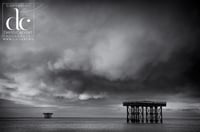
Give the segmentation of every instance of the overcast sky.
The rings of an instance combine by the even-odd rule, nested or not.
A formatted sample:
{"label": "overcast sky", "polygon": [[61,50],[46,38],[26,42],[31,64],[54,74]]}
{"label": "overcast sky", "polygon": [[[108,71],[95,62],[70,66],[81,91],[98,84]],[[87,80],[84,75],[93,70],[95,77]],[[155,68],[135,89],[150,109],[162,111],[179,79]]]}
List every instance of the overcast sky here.
{"label": "overcast sky", "polygon": [[115,116],[124,115],[126,109],[122,107],[122,102],[128,100],[143,100],[168,101],[167,109],[185,109],[200,110],[200,92],[199,88],[200,82],[200,50],[199,39],[200,29],[199,22],[200,12],[197,4],[193,3],[180,1],[172,2],[160,2],[156,1],[151,3],[146,2],[98,1],[74,1],[60,2],[46,1],[35,1],[35,40],[31,41],[0,41],[0,116],[33,116],[41,116],[41,112],[54,112],[56,116]]}

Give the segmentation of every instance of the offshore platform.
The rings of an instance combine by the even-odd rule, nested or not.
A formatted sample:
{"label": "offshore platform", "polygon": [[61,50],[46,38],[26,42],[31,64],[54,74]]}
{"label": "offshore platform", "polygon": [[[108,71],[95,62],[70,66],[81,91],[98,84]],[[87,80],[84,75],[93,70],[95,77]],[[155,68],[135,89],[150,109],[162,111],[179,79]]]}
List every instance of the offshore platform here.
{"label": "offshore platform", "polygon": [[163,123],[163,120],[162,107],[164,107],[166,106],[166,102],[162,102],[144,101],[133,101],[129,102],[123,102],[123,106],[126,106],[127,108],[127,123],[131,122],[132,123]]}

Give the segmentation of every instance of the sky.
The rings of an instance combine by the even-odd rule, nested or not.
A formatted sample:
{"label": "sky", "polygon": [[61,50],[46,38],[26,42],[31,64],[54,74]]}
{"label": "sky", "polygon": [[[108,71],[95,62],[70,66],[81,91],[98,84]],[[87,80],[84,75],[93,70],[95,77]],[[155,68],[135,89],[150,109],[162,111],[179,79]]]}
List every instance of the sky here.
{"label": "sky", "polygon": [[115,117],[124,115],[126,111],[122,104],[123,101],[137,101],[142,100],[163,101],[167,101],[166,111],[177,110],[186,110],[194,112],[199,112],[200,106],[200,92],[199,88],[200,84],[200,48],[199,44],[200,24],[200,12],[199,8],[195,2],[187,1],[150,1],[118,1],[90,0],[62,1],[56,2],[52,0],[36,0],[34,12],[35,38],[31,41],[12,41],[0,40],[0,117],[10,116],[11,117],[38,117],[44,112],[54,112],[54,116],[88,116],[107,116]]}

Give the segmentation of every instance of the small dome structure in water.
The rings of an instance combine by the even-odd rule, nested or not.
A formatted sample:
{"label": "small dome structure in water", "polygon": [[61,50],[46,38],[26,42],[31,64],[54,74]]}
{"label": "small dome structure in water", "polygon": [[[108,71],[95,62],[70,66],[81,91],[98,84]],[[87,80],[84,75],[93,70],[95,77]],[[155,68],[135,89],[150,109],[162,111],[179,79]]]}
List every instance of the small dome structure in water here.
{"label": "small dome structure in water", "polygon": [[46,118],[52,118],[53,113],[43,113],[45,119]]}

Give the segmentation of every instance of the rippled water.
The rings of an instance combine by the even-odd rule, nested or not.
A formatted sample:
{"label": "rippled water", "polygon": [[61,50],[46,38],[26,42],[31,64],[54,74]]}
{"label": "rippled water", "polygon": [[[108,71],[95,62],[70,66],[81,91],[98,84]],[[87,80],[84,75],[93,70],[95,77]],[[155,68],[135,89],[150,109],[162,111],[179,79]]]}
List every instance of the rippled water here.
{"label": "rippled water", "polygon": [[196,132],[200,131],[200,119],[179,119],[173,118],[169,119],[165,119],[163,124],[127,124],[125,119],[119,118],[54,118],[50,119],[36,118],[4,118],[0,119],[0,132],[51,132],[55,132],[59,131],[64,132],[88,132],[86,131],[93,132],[101,131],[106,132],[143,132],[175,132]]}

